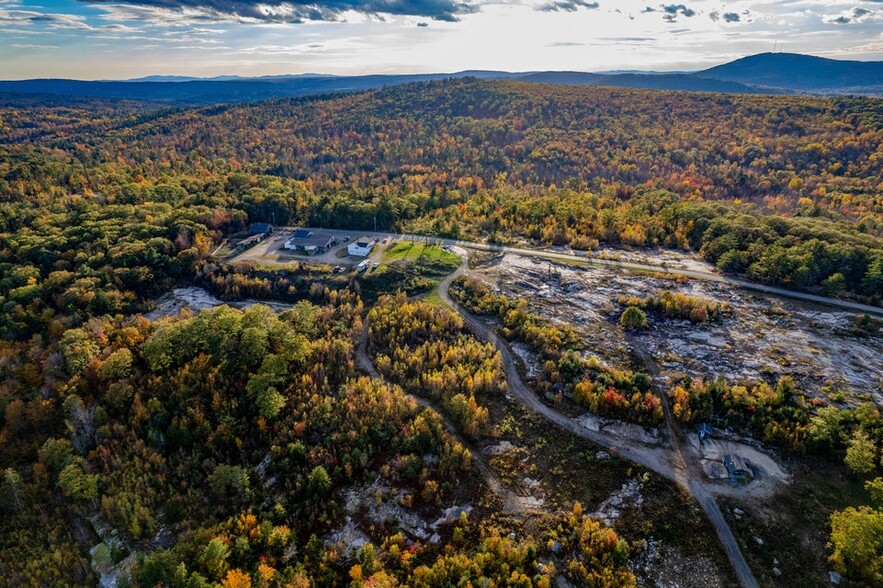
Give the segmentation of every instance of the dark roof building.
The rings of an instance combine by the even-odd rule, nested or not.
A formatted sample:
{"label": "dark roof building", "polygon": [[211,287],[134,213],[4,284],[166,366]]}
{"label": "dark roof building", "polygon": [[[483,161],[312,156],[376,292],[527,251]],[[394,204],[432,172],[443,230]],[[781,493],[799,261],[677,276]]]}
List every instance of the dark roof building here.
{"label": "dark roof building", "polygon": [[249,227],[248,231],[250,235],[256,235],[263,234],[272,233],[273,229],[273,225],[269,223],[252,223]]}
{"label": "dark roof building", "polygon": [[336,237],[329,233],[314,232],[307,229],[295,229],[293,236],[283,246],[286,250],[303,251],[309,253],[323,253],[328,251],[331,247],[337,243]]}
{"label": "dark roof building", "polygon": [[701,423],[698,427],[698,432],[700,440],[701,441],[712,437],[714,430],[710,424],[706,423]]}
{"label": "dark roof building", "polygon": [[750,467],[749,462],[737,454],[728,454],[723,457],[723,463],[729,475],[732,479],[739,480],[749,479],[754,477],[754,474]]}

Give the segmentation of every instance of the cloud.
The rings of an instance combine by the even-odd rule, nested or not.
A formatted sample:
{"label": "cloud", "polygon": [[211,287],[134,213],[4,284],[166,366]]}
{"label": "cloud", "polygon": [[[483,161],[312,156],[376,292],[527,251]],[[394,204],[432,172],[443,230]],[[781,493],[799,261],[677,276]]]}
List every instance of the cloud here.
{"label": "cloud", "polygon": [[477,12],[476,6],[455,0],[316,0],[312,2],[281,0],[264,0],[257,2],[246,0],[79,0],[84,2],[114,9],[129,7],[141,10],[140,16],[146,20],[170,19],[177,20],[183,17],[193,21],[216,22],[227,21],[249,23],[299,23],[309,21],[338,21],[343,13],[350,11],[371,15],[384,14],[418,16],[449,22],[458,21],[459,15]]}
{"label": "cloud", "polygon": [[[855,7],[852,11],[824,19],[827,23],[831,24],[846,25],[846,24],[864,22],[870,20],[877,20],[877,15],[874,11],[861,7]],[[879,0],[871,0],[876,2]]]}
{"label": "cloud", "polygon": [[9,45],[14,48],[23,49],[56,49],[59,47],[52,45],[28,44],[11,43],[13,44]]}
{"label": "cloud", "polygon": [[615,43],[643,43],[656,41],[658,39],[655,37],[599,37],[598,40],[603,41]]}
{"label": "cloud", "polygon": [[668,16],[676,16],[680,14],[686,17],[692,17],[696,15],[696,12],[683,4],[671,4],[667,5],[662,5],[662,9],[666,14]]}
{"label": "cloud", "polygon": [[537,6],[535,10],[543,12],[576,12],[579,8],[594,9],[599,9],[599,2],[587,2],[584,0],[551,0],[553,1]]}
{"label": "cloud", "polygon": [[546,44],[546,47],[555,48],[577,47],[581,46],[585,46],[585,43],[577,42],[554,42]]}
{"label": "cloud", "polygon": [[87,24],[84,17],[78,15],[36,12],[27,10],[10,10],[0,8],[0,24],[11,24],[20,26],[37,25],[43,25],[51,29],[81,29],[90,30],[93,28]]}
{"label": "cloud", "polygon": [[[732,23],[741,22],[742,19],[740,13],[731,12],[727,12],[722,15],[719,11],[713,11],[709,13],[709,17],[712,21],[717,22],[722,18],[724,22],[728,23]],[[748,16],[750,14],[747,10],[744,15]]]}
{"label": "cloud", "polygon": [[101,27],[102,30],[123,33],[136,33],[141,31],[139,29],[128,26],[121,23],[113,23]]}

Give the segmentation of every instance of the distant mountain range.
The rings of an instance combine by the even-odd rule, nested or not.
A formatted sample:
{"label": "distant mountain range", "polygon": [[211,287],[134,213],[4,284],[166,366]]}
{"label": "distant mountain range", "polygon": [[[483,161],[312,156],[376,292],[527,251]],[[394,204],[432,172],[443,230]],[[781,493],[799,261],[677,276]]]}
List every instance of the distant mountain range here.
{"label": "distant mountain range", "polygon": [[[44,95],[73,97],[144,100],[186,105],[238,102],[326,93],[364,90],[415,82],[467,77],[566,85],[604,86],[666,90],[750,94],[844,94],[883,95],[883,62],[840,61],[799,54],[764,53],[747,57],[702,71],[686,73],[638,72],[613,72],[597,73],[552,71],[519,73],[481,70],[432,74],[343,76],[316,74],[285,75],[258,77],[220,76],[212,78],[196,78],[184,76],[154,76],[122,81],[86,81],[59,79],[39,79],[16,81],[0,81],[0,93],[20,95]],[[0,97],[0,102],[9,101],[13,96]]]}
{"label": "distant mountain range", "polygon": [[331,74],[303,73],[305,74],[291,74],[273,75],[254,77],[246,77],[235,75],[223,75],[207,78],[191,76],[169,75],[155,75],[125,80],[102,80],[111,82],[115,81],[136,82],[179,82],[202,81],[271,81],[281,79],[326,78],[338,77]]}

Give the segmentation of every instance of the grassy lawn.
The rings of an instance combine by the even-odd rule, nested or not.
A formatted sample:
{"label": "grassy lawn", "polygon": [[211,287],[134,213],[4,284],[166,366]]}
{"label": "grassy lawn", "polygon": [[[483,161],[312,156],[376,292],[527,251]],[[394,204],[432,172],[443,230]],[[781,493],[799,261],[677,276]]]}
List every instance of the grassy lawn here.
{"label": "grassy lawn", "polygon": [[437,283],[433,288],[422,297],[422,300],[428,303],[436,306],[443,307],[447,308],[447,304],[441,299],[439,292],[439,286]]}
{"label": "grassy lawn", "polygon": [[460,265],[460,258],[456,254],[449,252],[438,246],[412,242],[403,242],[387,246],[380,256],[378,268],[362,273],[359,278],[362,285],[361,293],[364,300],[371,301],[380,295],[402,291],[410,295],[427,293],[429,302],[443,304],[437,293],[431,291],[437,287],[438,281],[452,272]]}
{"label": "grassy lawn", "polygon": [[218,259],[226,259],[232,256],[236,253],[236,250],[228,244],[226,244],[217,250],[214,257]]}
{"label": "grassy lawn", "polygon": [[380,264],[381,269],[386,268],[390,263],[401,260],[417,261],[418,259],[431,262],[436,260],[446,262],[453,264],[459,264],[459,259],[456,254],[446,251],[442,247],[435,245],[428,245],[422,242],[402,241],[386,248],[384,251]]}

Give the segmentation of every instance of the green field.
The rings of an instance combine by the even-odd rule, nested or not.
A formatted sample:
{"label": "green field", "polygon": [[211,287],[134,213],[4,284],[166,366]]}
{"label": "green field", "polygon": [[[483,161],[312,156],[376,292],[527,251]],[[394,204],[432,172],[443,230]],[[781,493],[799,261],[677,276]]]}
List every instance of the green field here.
{"label": "green field", "polygon": [[425,294],[422,298],[423,301],[434,305],[447,308],[448,306],[446,302],[441,298],[439,291],[439,285],[435,284],[431,290]]}
{"label": "green field", "polygon": [[383,294],[389,294],[401,291],[411,295],[426,293],[436,288],[439,281],[457,269],[461,262],[460,257],[436,245],[429,245],[418,242],[405,241],[387,245],[379,258],[377,269],[361,274],[361,294],[364,300],[372,300]]}
{"label": "green field", "polygon": [[432,244],[428,245],[425,243],[409,241],[403,241],[387,247],[380,262],[380,269],[385,269],[390,263],[401,260],[415,261],[420,260],[429,262],[438,261],[455,265],[459,265],[459,257],[455,254],[445,250],[440,246]]}

